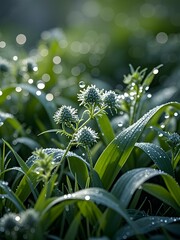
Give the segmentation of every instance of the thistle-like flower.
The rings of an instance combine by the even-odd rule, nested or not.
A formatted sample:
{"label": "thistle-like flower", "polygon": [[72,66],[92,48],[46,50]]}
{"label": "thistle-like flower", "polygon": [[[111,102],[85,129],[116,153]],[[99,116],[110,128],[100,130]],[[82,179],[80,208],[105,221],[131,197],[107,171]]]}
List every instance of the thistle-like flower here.
{"label": "thistle-like flower", "polygon": [[92,86],[88,86],[87,88],[80,91],[82,93],[78,94],[78,100],[82,102],[81,103],[80,105],[88,106],[92,105],[97,106],[102,102],[102,98],[100,90],[94,85],[90,85]]}
{"label": "thistle-like flower", "polygon": [[79,145],[86,147],[92,147],[97,141],[98,137],[96,132],[89,127],[85,126],[83,127],[75,134],[75,138],[74,139],[78,146]]}
{"label": "thistle-like flower", "polygon": [[20,225],[19,220],[21,219],[16,217],[18,216],[14,213],[7,213],[9,214],[5,214],[0,220],[0,232],[4,232],[8,234],[9,235],[15,231],[15,230],[17,231],[19,229]]}
{"label": "thistle-like flower", "polygon": [[37,223],[39,219],[39,215],[38,212],[37,212],[33,209],[27,209],[27,210],[21,213],[21,227],[25,229],[28,229],[35,228]]}
{"label": "thistle-like flower", "polygon": [[116,110],[120,108],[120,100],[119,102],[120,98],[119,97],[114,91],[110,90],[111,91],[106,91],[103,95],[103,102],[108,108]]}
{"label": "thistle-like flower", "polygon": [[64,125],[69,126],[74,123],[77,123],[79,120],[77,113],[77,110],[76,109],[71,107],[72,106],[64,106],[64,105],[56,111],[53,117],[56,124],[66,124]]}

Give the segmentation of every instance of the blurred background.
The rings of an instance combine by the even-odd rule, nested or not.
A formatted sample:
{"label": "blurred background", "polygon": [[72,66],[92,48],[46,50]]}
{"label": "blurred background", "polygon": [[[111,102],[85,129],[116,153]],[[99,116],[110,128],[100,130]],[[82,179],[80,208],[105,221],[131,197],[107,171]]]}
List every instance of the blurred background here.
{"label": "blurred background", "polygon": [[[111,0],[68,0],[64,1],[58,0],[2,0],[0,10],[0,52],[4,47],[4,43],[16,46],[16,38],[18,34],[25,34],[26,40],[24,47],[29,50],[37,46],[41,38],[47,38],[47,31],[52,29],[59,28],[66,37],[67,42],[62,42],[76,54],[75,63],[77,58],[88,58],[88,64],[92,65],[91,74],[94,77],[100,77],[105,81],[109,81],[115,87],[127,70],[130,63],[135,67],[139,66],[151,68],[162,63],[164,65],[161,76],[158,82],[163,82],[168,77],[174,78],[174,73],[179,79],[180,74],[179,66],[180,60],[180,13],[180,0],[135,0],[131,1]],[[89,45],[96,40],[96,49],[93,50],[95,54],[91,56],[92,52]],[[179,80],[176,82],[179,87]]]}

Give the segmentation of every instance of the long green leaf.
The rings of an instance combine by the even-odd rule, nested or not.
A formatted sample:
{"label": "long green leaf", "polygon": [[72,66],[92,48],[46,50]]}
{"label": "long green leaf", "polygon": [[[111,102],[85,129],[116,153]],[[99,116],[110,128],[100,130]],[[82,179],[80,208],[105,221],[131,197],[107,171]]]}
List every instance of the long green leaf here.
{"label": "long green leaf", "polygon": [[143,184],[142,185],[142,189],[155,197],[159,199],[163,202],[167,204],[173,208],[178,212],[180,212],[180,207],[179,207],[174,199],[168,191],[163,187],[161,185],[149,183],[145,183]]}
{"label": "long green leaf", "polygon": [[104,143],[107,145],[114,139],[115,135],[110,122],[109,119],[106,114],[101,115],[103,116],[97,116],[96,119],[98,124],[99,130],[100,128],[101,136],[102,138]]}
{"label": "long green leaf", "polygon": [[87,163],[86,163],[79,158],[75,157],[68,157],[68,159],[69,167],[71,171],[74,176],[76,175],[78,182],[78,184],[82,187],[80,188],[84,188],[86,184],[87,179],[89,176],[88,170]]}
{"label": "long green leaf", "polygon": [[[177,210],[177,212],[180,207],[180,201],[178,204],[177,199],[179,195],[180,197],[180,187],[178,186],[176,181],[169,175],[161,171],[150,168],[137,168],[139,169],[134,169],[123,174],[118,181],[117,181],[112,189],[111,193],[119,199],[120,203],[125,207],[123,208],[127,208],[136,190],[143,186],[141,185],[153,177],[161,175],[165,181],[166,179],[166,185],[169,191],[169,192],[163,188],[163,191],[159,191],[157,196],[155,194],[155,190],[151,192],[150,191],[148,192],[152,194],[160,199],[166,203],[167,203],[176,210]],[[106,234],[111,234],[117,230],[119,225],[118,216],[112,210],[108,209],[104,214],[103,218],[107,219],[106,220],[105,222],[102,222],[102,228],[105,230]],[[167,195],[167,199],[165,198]]]}
{"label": "long green leaf", "polygon": [[[145,234],[155,230],[159,228],[163,227],[168,224],[178,222],[176,221],[180,221],[180,218],[174,217],[166,217],[152,216],[150,217],[144,217],[137,220],[135,222],[137,225],[139,229],[138,235],[139,234]],[[133,229],[126,225],[126,226],[120,229],[115,235],[113,239],[115,239],[117,240],[129,238],[137,234]]]}
{"label": "long green leaf", "polygon": [[77,214],[69,227],[64,238],[64,240],[70,240],[68,239],[74,240],[76,239],[78,228],[81,222],[81,215],[82,214],[78,213]]}
{"label": "long green leaf", "polygon": [[180,109],[180,103],[171,102],[166,104],[165,104],[154,108],[147,113],[135,123],[126,129],[121,132],[104,150],[96,163],[95,167],[94,168],[99,175],[100,178],[103,184],[106,189],[110,188],[114,180],[121,169],[127,160],[133,149],[136,142],[137,142],[143,131],[146,126],[153,117],[160,117],[160,116],[165,109],[170,106],[175,108]]}
{"label": "long green leaf", "polygon": [[137,189],[145,182],[151,178],[159,175],[163,178],[171,196],[179,207],[180,207],[180,198],[179,200],[180,192],[180,187],[173,177],[166,173],[159,170],[157,170],[150,168],[137,168],[139,169],[134,169],[125,173],[121,178],[117,181],[112,190],[112,194],[114,194],[120,201],[123,205],[125,207],[127,207],[130,201],[132,196]]}
{"label": "long green leaf", "polygon": [[135,146],[143,150],[152,160],[158,167],[161,170],[171,175],[172,176],[174,176],[173,168],[172,166],[171,161],[169,157],[163,149],[156,145],[152,143],[136,143]]}
{"label": "long green leaf", "polygon": [[[135,227],[129,218],[129,217],[125,210],[121,205],[117,199],[110,193],[100,188],[88,188],[90,189],[85,189],[77,192],[59,197],[55,200],[50,203],[44,210],[41,217],[42,217],[42,224],[45,225],[47,220],[48,221],[49,221],[46,226],[49,226],[50,222],[52,225],[52,219],[54,222],[55,218],[54,219],[53,215],[58,212],[59,213],[55,216],[58,217],[60,213],[64,210],[65,206],[69,204],[76,203],[83,200],[84,201],[91,201],[96,203],[97,204],[101,204],[107,207],[112,209],[118,213],[128,222],[131,227]],[[50,218],[51,215],[53,219]],[[54,210],[55,207],[55,212]]]}
{"label": "long green leaf", "polygon": [[[8,187],[8,183],[3,181],[0,181],[0,188],[7,194],[3,194],[2,196],[8,199],[14,204],[18,211],[22,211],[26,209],[25,207],[16,194],[15,195],[13,191],[12,193],[12,190]],[[15,210],[13,207],[11,209],[12,211]]]}
{"label": "long green leaf", "polygon": [[23,160],[15,150],[11,147],[9,143],[4,140],[3,140],[5,143],[7,145],[14,155],[19,165],[25,174],[26,173],[27,173],[29,169],[29,168]]}

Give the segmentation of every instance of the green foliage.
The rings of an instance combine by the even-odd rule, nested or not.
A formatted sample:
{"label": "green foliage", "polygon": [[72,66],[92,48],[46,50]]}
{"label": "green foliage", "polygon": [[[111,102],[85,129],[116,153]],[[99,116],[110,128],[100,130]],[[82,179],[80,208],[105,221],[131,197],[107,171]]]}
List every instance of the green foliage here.
{"label": "green foliage", "polygon": [[[0,232],[3,240],[10,239],[18,239],[22,235],[26,239],[122,239],[126,238],[145,239],[156,237],[156,233],[162,236],[180,237],[175,227],[179,226],[180,210],[180,185],[179,125],[178,121],[180,106],[178,102],[154,102],[150,95],[149,88],[161,65],[155,68],[147,74],[147,69],[134,68],[130,66],[130,74],[124,77],[125,90],[112,91],[109,85],[100,85],[98,80],[93,80],[86,74],[86,82],[81,79],[84,72],[70,79],[68,67],[62,63],[64,77],[59,71],[62,66],[57,64],[55,60],[61,53],[65,54],[59,44],[62,40],[50,33],[51,38],[42,41],[38,47],[35,59],[23,58],[16,62],[8,62],[8,68],[1,68],[2,85],[0,91],[0,103],[2,107],[0,114],[1,149],[0,154]],[[28,232],[31,221],[34,221],[33,230]],[[44,51],[48,49],[48,56],[43,58]],[[11,224],[8,229],[7,218]],[[65,60],[69,60],[69,56],[64,56]]]}

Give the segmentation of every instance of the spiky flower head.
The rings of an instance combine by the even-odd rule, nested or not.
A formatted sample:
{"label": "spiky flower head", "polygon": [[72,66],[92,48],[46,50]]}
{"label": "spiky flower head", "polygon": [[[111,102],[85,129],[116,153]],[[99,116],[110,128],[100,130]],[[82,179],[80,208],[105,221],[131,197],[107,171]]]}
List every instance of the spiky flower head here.
{"label": "spiky flower head", "polygon": [[21,219],[14,213],[7,213],[9,214],[5,214],[0,220],[0,232],[4,232],[10,235],[10,234],[16,230],[18,230],[18,229],[20,225],[19,220]]}
{"label": "spiky flower head", "polygon": [[39,215],[38,212],[37,212],[33,209],[29,209],[21,213],[21,227],[26,228],[24,229],[29,229],[35,227],[39,219]]}
{"label": "spiky flower head", "polygon": [[120,99],[118,95],[118,93],[117,95],[114,91],[110,90],[108,91],[106,91],[103,95],[103,103],[111,109],[115,109],[116,110],[120,108],[120,101],[119,101]]}
{"label": "spiky flower head", "polygon": [[102,102],[102,98],[100,90],[94,85],[90,85],[92,86],[88,86],[87,88],[80,91],[82,93],[78,94],[78,100],[82,102],[81,103],[80,105],[88,106],[92,105],[97,106]]}
{"label": "spiky flower head", "polygon": [[56,124],[64,124],[68,126],[69,126],[74,123],[77,123],[79,120],[77,113],[77,110],[76,109],[71,107],[72,106],[66,106],[64,105],[56,111],[53,117]]}
{"label": "spiky flower head", "polygon": [[75,135],[75,143],[76,141],[77,145],[80,145],[86,147],[92,147],[97,141],[98,137],[96,132],[89,127],[85,126],[81,128]]}

